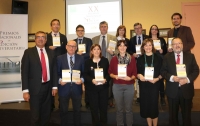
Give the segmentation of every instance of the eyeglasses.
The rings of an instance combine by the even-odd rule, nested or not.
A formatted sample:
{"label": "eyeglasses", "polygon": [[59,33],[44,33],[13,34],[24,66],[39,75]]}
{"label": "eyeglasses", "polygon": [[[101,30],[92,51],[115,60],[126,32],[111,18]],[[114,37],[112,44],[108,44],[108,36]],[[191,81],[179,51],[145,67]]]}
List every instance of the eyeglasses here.
{"label": "eyeglasses", "polygon": [[159,29],[150,29],[153,30],[157,31]]}
{"label": "eyeglasses", "polygon": [[171,45],[181,45],[183,43],[174,43]]}
{"label": "eyeglasses", "polygon": [[141,27],[137,27],[139,28],[133,28],[136,30],[141,29]]}
{"label": "eyeglasses", "polygon": [[35,39],[46,39],[46,37],[44,36],[36,36]]}
{"label": "eyeglasses", "polygon": [[69,48],[75,49],[77,46],[67,45]]}
{"label": "eyeglasses", "polygon": [[78,32],[84,32],[84,30],[75,30]]}

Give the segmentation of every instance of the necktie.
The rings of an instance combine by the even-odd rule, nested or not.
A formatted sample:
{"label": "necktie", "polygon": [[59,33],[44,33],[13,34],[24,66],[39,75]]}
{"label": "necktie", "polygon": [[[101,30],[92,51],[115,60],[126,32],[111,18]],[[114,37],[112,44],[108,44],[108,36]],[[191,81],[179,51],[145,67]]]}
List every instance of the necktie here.
{"label": "necktie", "polygon": [[180,55],[178,53],[177,57],[176,64],[180,64]]}
{"label": "necktie", "polygon": [[79,40],[79,44],[82,44],[82,39],[77,39]]}
{"label": "necktie", "polygon": [[73,57],[71,55],[70,60],[70,64],[71,70],[73,68],[74,64],[72,60]]}
{"label": "necktie", "polygon": [[57,34],[54,34],[55,38]]}
{"label": "necktie", "polygon": [[43,49],[39,49],[41,50],[41,58],[42,72],[42,77],[44,82],[48,81],[47,80],[47,73],[46,64],[45,57],[43,51]]}
{"label": "necktie", "polygon": [[141,40],[139,35],[138,40],[138,45],[141,45]]}
{"label": "necktie", "polygon": [[103,37],[102,44],[102,54],[105,58],[106,56],[106,45],[105,36],[101,36]]}

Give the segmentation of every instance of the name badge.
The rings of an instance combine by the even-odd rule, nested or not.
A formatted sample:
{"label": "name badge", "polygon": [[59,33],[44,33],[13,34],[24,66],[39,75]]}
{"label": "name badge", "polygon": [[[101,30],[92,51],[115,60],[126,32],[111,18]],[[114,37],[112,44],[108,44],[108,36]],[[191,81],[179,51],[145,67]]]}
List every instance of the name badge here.
{"label": "name badge", "polygon": [[146,80],[153,80],[154,71],[154,67],[145,67],[145,77],[144,75],[145,79]]}

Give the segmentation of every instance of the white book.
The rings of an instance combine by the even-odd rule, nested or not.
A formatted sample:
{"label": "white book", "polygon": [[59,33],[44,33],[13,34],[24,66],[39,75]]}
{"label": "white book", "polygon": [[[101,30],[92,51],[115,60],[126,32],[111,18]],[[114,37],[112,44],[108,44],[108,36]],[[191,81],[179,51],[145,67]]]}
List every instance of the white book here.
{"label": "white book", "polygon": [[145,67],[145,80],[153,80],[154,72],[154,67]]}
{"label": "white book", "polygon": [[103,72],[103,68],[99,68],[95,69],[95,80],[98,81],[103,81],[104,79]]}
{"label": "white book", "polygon": [[141,54],[141,50],[140,49],[141,45],[136,45],[136,54]]}
{"label": "white book", "polygon": [[62,70],[62,82],[71,82],[71,70]]}
{"label": "white book", "polygon": [[53,46],[59,47],[60,45],[60,37],[53,37]]}
{"label": "white book", "polygon": [[161,45],[160,40],[153,40],[154,46],[156,50],[160,50],[161,49]]}
{"label": "white book", "polygon": [[186,78],[187,77],[186,68],[185,64],[176,64],[176,66],[177,76],[181,78]]}
{"label": "white book", "polygon": [[114,51],[115,51],[116,45],[116,41],[110,40],[109,43],[108,49]]}
{"label": "white book", "polygon": [[86,53],[86,45],[84,44],[78,44],[78,51],[84,53]]}
{"label": "white book", "polygon": [[174,38],[168,38],[168,48],[172,48],[172,39]]}
{"label": "white book", "polygon": [[80,70],[72,70],[72,82],[76,82],[80,81]]}
{"label": "white book", "polygon": [[118,64],[118,77],[126,77],[127,76],[126,72],[127,66],[126,64]]}

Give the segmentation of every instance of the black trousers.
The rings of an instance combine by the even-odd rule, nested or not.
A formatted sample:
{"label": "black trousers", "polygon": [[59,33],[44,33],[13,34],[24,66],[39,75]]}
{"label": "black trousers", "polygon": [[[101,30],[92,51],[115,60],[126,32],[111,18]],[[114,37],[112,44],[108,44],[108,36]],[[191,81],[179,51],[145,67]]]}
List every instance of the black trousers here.
{"label": "black trousers", "polygon": [[164,88],[164,81],[163,77],[160,81],[160,85],[159,90],[161,99],[162,98],[164,98],[165,91]]}
{"label": "black trousers", "polygon": [[176,98],[169,98],[168,96],[169,112],[169,126],[179,126],[178,115],[179,109],[179,105],[180,105],[182,117],[183,122],[183,126],[191,126],[191,107],[192,99],[184,99],[183,95],[182,94],[180,87],[178,93],[178,94]]}
{"label": "black trousers", "polygon": [[88,91],[90,95],[89,94],[90,103],[89,101],[92,118],[92,122],[93,126],[106,126],[107,124],[107,108],[108,92],[108,87],[104,87],[103,85],[98,85],[100,86],[96,86],[94,90],[90,90]]}
{"label": "black trousers", "polygon": [[63,97],[64,96],[59,96],[60,108],[61,125],[62,126],[67,126],[72,124],[69,124],[68,117],[68,112],[69,100],[72,99],[73,113],[73,125],[76,126],[80,126],[81,124],[81,115],[80,111],[81,101],[81,95],[76,95],[73,91],[72,86],[70,92],[67,96]]}
{"label": "black trousers", "polygon": [[49,122],[51,111],[51,91],[52,91],[50,87],[50,83],[48,82],[44,84],[40,84],[42,85],[40,90],[38,94],[36,95],[30,95],[30,103],[31,119],[31,126],[47,126]]}

